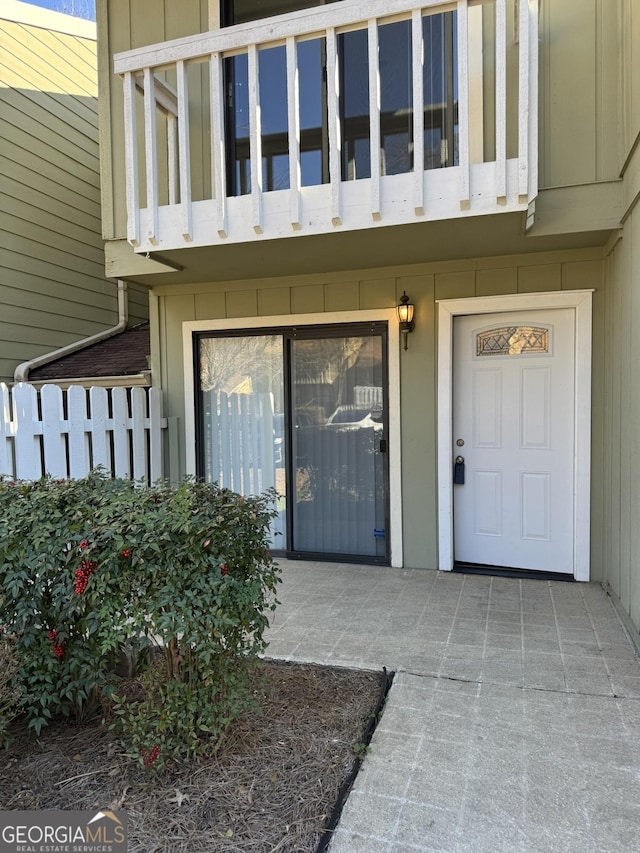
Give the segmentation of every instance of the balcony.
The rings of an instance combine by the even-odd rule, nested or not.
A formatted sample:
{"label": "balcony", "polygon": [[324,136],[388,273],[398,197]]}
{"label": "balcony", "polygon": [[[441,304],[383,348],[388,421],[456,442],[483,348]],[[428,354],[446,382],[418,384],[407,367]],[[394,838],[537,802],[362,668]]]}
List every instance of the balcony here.
{"label": "balcony", "polygon": [[513,7],[504,0],[441,2],[434,0],[383,0],[346,0],[117,54],[113,63],[124,84],[127,239],[139,253],[331,233],[526,210],[537,192],[537,0],[522,0]]}

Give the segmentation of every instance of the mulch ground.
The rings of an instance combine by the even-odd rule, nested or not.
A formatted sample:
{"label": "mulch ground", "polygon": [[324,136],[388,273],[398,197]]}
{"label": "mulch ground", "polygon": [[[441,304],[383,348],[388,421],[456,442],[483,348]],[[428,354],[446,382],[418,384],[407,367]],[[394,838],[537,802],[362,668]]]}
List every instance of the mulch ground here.
{"label": "mulch ground", "polygon": [[353,771],[365,731],[370,727],[385,687],[385,674],[269,661],[263,661],[254,688],[261,711],[241,716],[231,727],[217,755],[195,762],[177,763],[162,772],[149,771],[125,756],[107,728],[97,719],[88,723],[55,722],[35,741],[18,725],[11,748],[0,754],[0,810],[65,809],[124,809],[128,816],[129,853],[203,853],[240,851],[254,853],[312,853],[317,850],[343,785]]}

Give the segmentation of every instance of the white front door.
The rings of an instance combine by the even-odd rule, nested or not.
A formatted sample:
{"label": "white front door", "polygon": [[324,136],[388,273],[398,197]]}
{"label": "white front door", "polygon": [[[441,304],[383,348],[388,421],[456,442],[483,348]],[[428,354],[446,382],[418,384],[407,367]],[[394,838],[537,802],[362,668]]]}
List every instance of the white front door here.
{"label": "white front door", "polygon": [[574,524],[575,424],[574,416],[575,349],[575,310],[568,308],[460,316],[454,318],[453,430],[452,465],[457,458],[464,460],[464,483],[453,484],[454,534],[454,558],[456,562],[566,573],[574,572]]}

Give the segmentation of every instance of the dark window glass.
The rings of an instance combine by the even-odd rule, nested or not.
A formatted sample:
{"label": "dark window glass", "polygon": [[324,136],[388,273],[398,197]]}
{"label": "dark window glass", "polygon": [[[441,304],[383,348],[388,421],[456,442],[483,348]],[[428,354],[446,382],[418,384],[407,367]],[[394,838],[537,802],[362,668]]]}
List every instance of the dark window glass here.
{"label": "dark window glass", "polygon": [[368,58],[368,38],[366,30],[358,30],[338,35],[340,93],[340,112],[342,167],[342,180],[348,180],[371,177],[370,154],[369,81]]}
{"label": "dark window glass", "polygon": [[313,39],[299,42],[297,46],[299,85],[300,122],[301,173],[301,186],[317,185],[328,181],[328,157],[326,103],[326,83],[325,76],[326,48],[325,39]]}
{"label": "dark window glass", "polygon": [[227,192],[229,196],[243,195],[251,192],[249,137],[248,59],[246,53],[224,60],[225,88],[227,95],[226,113],[227,131],[227,167],[228,171]]}
{"label": "dark window glass", "polygon": [[404,173],[412,170],[412,114],[413,106],[412,81],[411,21],[402,21],[378,27],[379,53],[380,97],[381,107],[380,122],[381,144],[381,173],[388,175]]}
{"label": "dark window glass", "polygon": [[263,191],[289,189],[288,131],[287,80],[285,47],[277,47],[259,50],[258,57],[260,116],[262,136],[263,178]]}
{"label": "dark window glass", "polygon": [[430,169],[458,165],[458,98],[457,75],[457,16],[452,11],[423,17],[424,60],[423,69],[424,101],[424,169]]}

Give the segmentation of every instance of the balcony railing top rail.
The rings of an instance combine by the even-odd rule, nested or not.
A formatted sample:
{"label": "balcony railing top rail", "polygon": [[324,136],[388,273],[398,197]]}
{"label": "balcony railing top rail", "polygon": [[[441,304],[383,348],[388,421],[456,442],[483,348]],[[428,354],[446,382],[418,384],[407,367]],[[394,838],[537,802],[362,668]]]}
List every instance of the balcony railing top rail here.
{"label": "balcony railing top rail", "polygon": [[261,19],[153,45],[145,46],[116,54],[114,58],[114,69],[117,74],[143,71],[145,67],[151,66],[158,70],[169,67],[179,61],[204,60],[213,53],[223,51],[227,55],[246,50],[250,44],[270,45],[285,44],[287,37],[306,38],[323,35],[330,26],[342,32],[363,27],[362,23],[371,19],[388,22],[396,16],[406,17],[415,9],[421,9],[425,15],[457,10],[460,6],[469,7],[481,6],[493,0],[455,0],[449,3],[438,0],[421,0],[417,3],[413,0],[368,0],[365,15],[361,0],[341,0],[334,3]]}
{"label": "balcony railing top rail", "polygon": [[[537,193],[537,0],[519,0],[515,21],[508,23],[506,0],[370,0],[364,10],[360,0],[343,1],[124,52],[114,56],[114,68],[124,82],[128,241],[140,252],[319,233],[525,209]],[[323,121],[315,144],[301,125],[300,44],[312,40],[321,40],[324,68]],[[445,13],[455,15],[446,105],[429,97],[424,20]],[[382,48],[382,28],[404,20],[409,68],[406,79],[407,103],[390,112],[384,110],[384,73],[379,58]],[[364,43],[367,113],[357,122],[346,114],[345,34],[361,32]],[[286,104],[286,124],[279,139],[261,122],[268,106],[260,96],[270,88],[260,70],[262,57],[270,47],[282,51],[282,102]],[[244,77],[244,129],[239,132],[229,98],[229,68],[234,56]],[[404,167],[390,174],[384,146],[391,148],[403,115],[408,115],[404,138]],[[309,145],[321,163],[322,178],[304,179]],[[443,151],[441,168],[432,168],[433,155],[426,150],[435,137]],[[482,6],[493,8],[490,41],[485,36]],[[517,74],[508,74],[508,51],[517,56]],[[349,158],[362,158],[366,148],[366,169],[355,168]],[[194,85],[194,65],[207,70]],[[279,184],[273,180],[274,163],[284,176]],[[438,112],[440,127],[426,125]]]}

